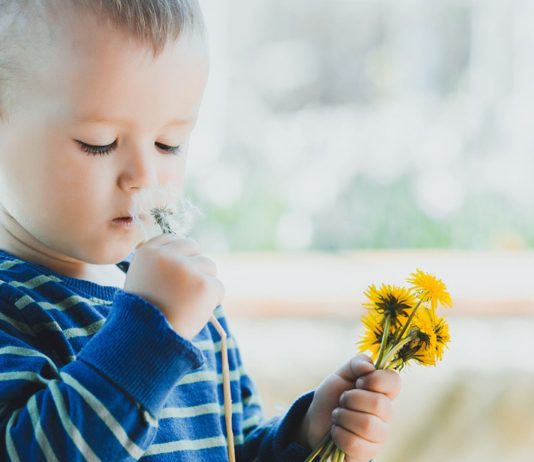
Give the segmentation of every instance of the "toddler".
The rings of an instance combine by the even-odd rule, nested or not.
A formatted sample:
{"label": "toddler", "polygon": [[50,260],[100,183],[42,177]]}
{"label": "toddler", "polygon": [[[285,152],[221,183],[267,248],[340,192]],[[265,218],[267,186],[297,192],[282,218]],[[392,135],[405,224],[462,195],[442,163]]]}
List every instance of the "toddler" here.
{"label": "toddler", "polygon": [[[0,0],[0,461],[122,461],[228,461],[227,434],[224,417],[220,336],[208,321],[213,314],[228,333],[235,454],[238,461],[303,461],[330,430],[336,444],[347,453],[346,462],[364,462],[375,456],[387,436],[394,398],[400,390],[399,376],[392,371],[375,371],[368,357],[356,355],[331,374],[317,388],[298,397],[283,415],[266,420],[254,383],[247,374],[221,304],[225,294],[213,261],[203,255],[198,242],[168,233],[145,240],[130,212],[136,195],[155,186],[172,186],[180,198],[189,143],[208,75],[208,54],[202,16],[196,0]],[[152,220],[147,210],[140,220]]]}

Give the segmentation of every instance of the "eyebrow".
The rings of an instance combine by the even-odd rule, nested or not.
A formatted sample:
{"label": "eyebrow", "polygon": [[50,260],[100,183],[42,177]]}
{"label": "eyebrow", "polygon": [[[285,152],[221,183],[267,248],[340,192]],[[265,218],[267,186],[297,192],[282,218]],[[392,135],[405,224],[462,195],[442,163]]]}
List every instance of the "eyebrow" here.
{"label": "eyebrow", "polygon": [[[96,115],[92,116],[86,116],[77,117],[74,121],[81,123],[97,123],[106,124],[125,125],[129,125],[130,123],[127,119],[108,117]],[[181,126],[188,125],[194,122],[197,117],[191,117],[189,118],[176,118],[172,119],[169,123],[165,124],[165,127],[176,126]]]}

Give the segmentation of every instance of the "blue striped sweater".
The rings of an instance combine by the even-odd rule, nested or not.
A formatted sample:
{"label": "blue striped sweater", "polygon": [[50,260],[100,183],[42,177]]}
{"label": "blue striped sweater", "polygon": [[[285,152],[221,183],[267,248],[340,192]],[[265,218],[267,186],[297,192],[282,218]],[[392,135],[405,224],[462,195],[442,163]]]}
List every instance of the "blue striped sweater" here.
{"label": "blue striped sweater", "polygon": [[[157,308],[140,297],[117,288],[58,274],[41,265],[23,260],[4,250],[0,250],[0,461],[54,461],[66,462],[89,461],[137,461],[164,462],[227,461],[220,344],[218,334],[210,323],[191,341],[178,335]],[[284,414],[266,420],[255,385],[244,369],[236,340],[228,329],[223,307],[219,304],[214,313],[229,335],[228,340],[236,459],[241,462],[303,461],[311,451],[293,440],[292,436],[311,402],[313,390],[301,395]],[[131,257],[117,265],[126,271],[128,267]]]}

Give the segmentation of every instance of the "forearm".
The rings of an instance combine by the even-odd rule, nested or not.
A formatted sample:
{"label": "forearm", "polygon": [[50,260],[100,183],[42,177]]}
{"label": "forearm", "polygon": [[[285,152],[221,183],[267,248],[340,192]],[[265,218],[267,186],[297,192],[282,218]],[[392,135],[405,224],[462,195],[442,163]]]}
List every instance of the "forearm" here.
{"label": "forearm", "polygon": [[[4,379],[0,381],[0,460],[42,460],[44,454],[47,460],[66,460],[74,462],[85,460],[138,460],[148,447],[156,434],[158,414],[170,392],[179,378],[201,364],[202,354],[193,344],[177,337],[170,327],[164,325],[161,314],[137,298],[123,293],[116,299],[110,314],[105,323],[71,362],[61,368],[50,358],[34,347],[13,329],[8,333],[6,328],[0,330],[0,344],[5,345],[0,352],[0,373]],[[22,326],[25,319],[13,317],[19,313],[10,305],[0,305],[7,312]]]}

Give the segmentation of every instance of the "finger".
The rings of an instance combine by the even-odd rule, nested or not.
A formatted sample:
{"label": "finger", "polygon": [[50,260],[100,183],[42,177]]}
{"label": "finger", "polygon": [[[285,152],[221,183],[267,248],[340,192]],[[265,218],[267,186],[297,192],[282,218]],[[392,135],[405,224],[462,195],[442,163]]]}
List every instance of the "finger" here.
{"label": "finger", "polygon": [[392,401],[388,397],[383,394],[361,389],[352,389],[344,392],[341,396],[339,401],[340,407],[355,411],[371,414],[379,417],[382,421],[387,422],[391,420],[393,413]]}
{"label": "finger", "polygon": [[377,443],[373,443],[356,435],[350,431],[340,426],[333,424],[331,431],[332,438],[337,447],[343,451],[347,456],[347,457],[356,462],[366,462],[373,458],[379,450],[379,446]]}
{"label": "finger", "polygon": [[356,388],[363,389],[374,392],[383,393],[391,399],[394,399],[400,391],[401,387],[401,381],[400,376],[397,372],[389,370],[376,370],[364,376],[360,377],[356,380]]}
{"label": "finger", "polygon": [[172,234],[158,234],[158,235],[147,240],[143,240],[138,243],[136,247],[136,249],[140,248],[141,247],[150,243],[150,244],[163,245],[169,242],[176,240],[176,235]]}
{"label": "finger", "polygon": [[163,243],[162,246],[167,250],[178,251],[182,255],[187,256],[191,256],[200,255],[202,251],[199,243],[195,240],[188,238],[178,238],[174,235],[174,239]]}
{"label": "finger", "polygon": [[217,276],[217,268],[215,262],[211,259],[205,256],[201,255],[196,255],[191,257],[191,260],[195,266],[196,269],[208,275],[213,276]]}
{"label": "finger", "polygon": [[374,366],[374,364],[370,356],[366,354],[358,354],[352,358],[353,360],[364,361],[369,363]]}
{"label": "finger", "polygon": [[354,383],[356,379],[375,370],[375,368],[370,358],[366,355],[357,355],[344,364],[336,373],[338,375],[345,380],[349,382]]}
{"label": "finger", "polygon": [[372,443],[381,443],[386,439],[388,430],[388,425],[378,417],[371,414],[354,411],[339,407],[332,412],[332,419],[333,423],[342,427],[347,430]]}

